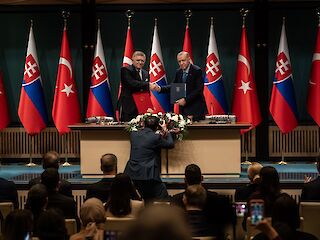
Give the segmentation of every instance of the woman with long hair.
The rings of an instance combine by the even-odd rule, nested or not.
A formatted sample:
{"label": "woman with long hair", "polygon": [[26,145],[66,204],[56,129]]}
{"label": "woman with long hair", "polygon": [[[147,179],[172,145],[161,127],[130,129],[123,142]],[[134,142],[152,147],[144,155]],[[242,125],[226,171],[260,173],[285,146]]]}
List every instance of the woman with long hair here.
{"label": "woman with long hair", "polygon": [[131,197],[134,191],[136,191],[130,178],[127,174],[123,173],[119,173],[114,178],[111,186],[109,199],[106,205],[106,217],[135,217],[139,211],[144,205],[142,201],[133,200]]}

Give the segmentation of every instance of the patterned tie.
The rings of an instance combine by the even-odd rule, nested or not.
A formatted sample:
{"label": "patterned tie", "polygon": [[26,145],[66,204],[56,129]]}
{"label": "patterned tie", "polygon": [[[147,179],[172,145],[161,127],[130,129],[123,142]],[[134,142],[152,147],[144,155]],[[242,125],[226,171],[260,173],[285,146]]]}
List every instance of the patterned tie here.
{"label": "patterned tie", "polygon": [[185,71],[183,71],[182,80],[183,83],[185,83],[188,75],[189,74]]}

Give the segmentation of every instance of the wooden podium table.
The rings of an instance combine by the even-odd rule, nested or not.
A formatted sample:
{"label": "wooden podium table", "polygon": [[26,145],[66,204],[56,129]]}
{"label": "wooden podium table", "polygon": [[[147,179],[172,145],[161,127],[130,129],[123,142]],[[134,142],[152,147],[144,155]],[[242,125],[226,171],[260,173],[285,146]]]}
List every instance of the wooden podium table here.
{"label": "wooden podium table", "polygon": [[[175,177],[178,175],[183,176],[185,167],[192,162],[199,165],[204,175],[231,176],[238,177],[240,173],[241,152],[240,129],[246,129],[250,127],[250,124],[212,124],[194,123],[188,127],[188,133],[185,140],[176,142],[174,149],[166,150],[162,150],[162,175],[166,177]],[[114,153],[118,159],[118,172],[123,172],[130,155],[130,142],[129,137],[130,133],[125,130],[125,125],[107,125],[85,124],[70,125],[71,130],[81,130],[80,151],[81,174],[85,177],[97,177],[102,174],[100,167],[100,157],[106,153]]]}

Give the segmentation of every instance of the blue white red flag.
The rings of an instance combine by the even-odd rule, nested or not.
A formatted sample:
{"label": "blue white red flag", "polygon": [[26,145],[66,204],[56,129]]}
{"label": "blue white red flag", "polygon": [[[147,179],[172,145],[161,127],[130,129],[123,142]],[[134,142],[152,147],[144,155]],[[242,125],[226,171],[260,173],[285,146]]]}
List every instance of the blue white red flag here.
{"label": "blue white red flag", "polygon": [[[158,34],[157,25],[155,23],[154,32],[152,46],[149,69],[150,80],[151,81],[149,82],[158,84],[161,88],[161,86],[166,86],[167,84],[166,71],[165,71],[160,42]],[[163,112],[161,113],[169,112],[171,111],[170,98],[169,94],[161,94],[156,91],[151,91],[151,99],[154,109],[154,113]]]}
{"label": "blue white red flag", "polygon": [[208,53],[206,63],[206,74],[204,80],[204,94],[207,107],[209,115],[220,114],[226,114],[228,110],[227,105],[224,87],[221,68],[216,41],[214,30],[213,22],[212,20],[210,28],[210,32],[208,48]]}
{"label": "blue white red flag", "polygon": [[88,101],[87,114],[86,113],[87,118],[97,116],[113,116],[113,108],[109,83],[108,74],[102,43],[100,29],[100,25],[97,32],[97,41],[94,56],[92,67],[92,71],[91,82]]}
{"label": "blue white red flag", "polygon": [[37,55],[35,42],[34,38],[32,25],[31,25],[29,34],[29,38],[26,57],[23,79],[18,110],[18,114],[21,121],[25,129],[28,134],[33,135],[40,133],[40,131],[46,127],[48,120],[42,85],[39,65]]}
{"label": "blue white red flag", "polygon": [[272,116],[282,133],[287,133],[293,130],[298,124],[298,115],[293,83],[292,79],[293,79],[287,41],[285,29],[285,22],[283,22],[278,52],[276,63],[275,78],[274,77],[272,92],[270,106],[269,108]]}

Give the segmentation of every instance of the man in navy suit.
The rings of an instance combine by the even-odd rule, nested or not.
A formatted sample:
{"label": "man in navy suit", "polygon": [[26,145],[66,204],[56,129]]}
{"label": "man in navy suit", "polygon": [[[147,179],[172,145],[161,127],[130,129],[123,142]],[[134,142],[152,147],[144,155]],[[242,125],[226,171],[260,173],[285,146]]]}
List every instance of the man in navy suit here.
{"label": "man in navy suit", "polygon": [[119,101],[118,106],[120,114],[121,121],[125,121],[126,122],[130,120],[138,115],[138,111],[132,95],[133,93],[140,92],[145,92],[151,90],[156,90],[156,85],[149,82],[149,75],[147,71],[143,69],[146,59],[146,57],[144,53],[140,51],[134,51],[132,58],[132,65],[125,67],[121,67],[121,83],[122,87]]}
{"label": "man in navy suit", "polygon": [[[187,52],[182,51],[177,54],[177,60],[180,68],[177,71],[175,76],[174,83],[186,83],[186,97],[176,100],[177,104],[180,106],[180,110],[181,114],[187,116],[191,117],[194,121],[203,120],[207,111],[206,105],[203,93],[204,85],[203,76],[201,68],[191,63],[190,57]],[[159,87],[155,90],[162,92],[168,92],[170,88],[170,85],[161,87]]]}
{"label": "man in navy suit", "polygon": [[[318,177],[312,181],[309,182],[304,184],[303,189],[302,187],[301,201],[320,201],[320,177],[318,174]],[[317,165],[317,169],[320,175],[320,160],[318,160]]]}
{"label": "man in navy suit", "polygon": [[131,132],[131,145],[130,158],[125,168],[124,172],[130,176],[139,192],[140,192],[144,200],[159,199],[164,199],[168,197],[167,188],[160,178],[161,160],[161,148],[174,148],[174,142],[171,135],[168,131],[165,124],[161,125],[162,130],[161,134],[156,131],[159,130],[159,118],[152,116],[148,116],[144,121],[145,126],[142,130]]}

